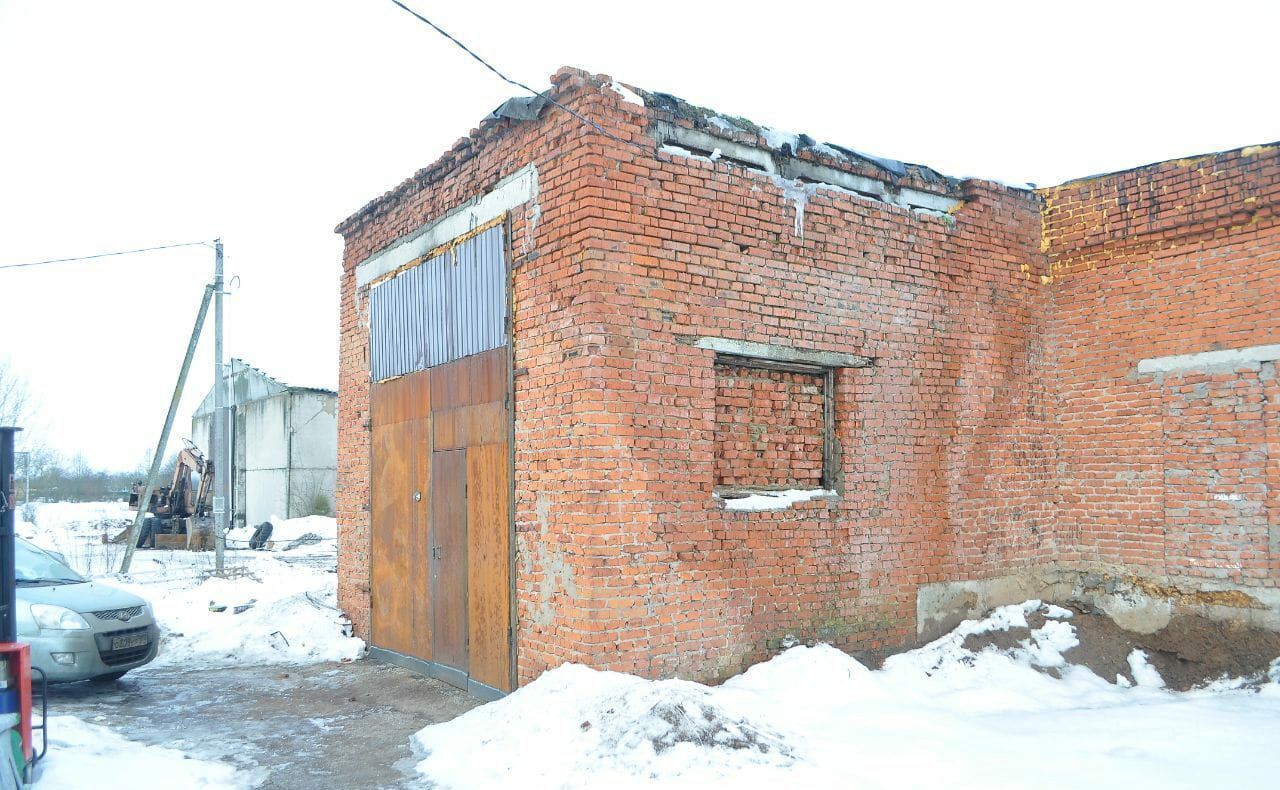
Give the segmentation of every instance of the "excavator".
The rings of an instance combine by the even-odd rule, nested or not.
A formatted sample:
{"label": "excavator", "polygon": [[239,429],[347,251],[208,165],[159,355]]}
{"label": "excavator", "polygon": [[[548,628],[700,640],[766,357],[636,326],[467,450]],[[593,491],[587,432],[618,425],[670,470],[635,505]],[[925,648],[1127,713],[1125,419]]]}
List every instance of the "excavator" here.
{"label": "excavator", "polygon": [[[154,490],[139,532],[136,548],[183,548],[193,550],[204,550],[212,548],[212,520],[210,510],[210,499],[214,478],[214,466],[193,442],[184,439],[184,448],[178,455],[173,477],[169,485]],[[136,509],[145,490],[145,483],[139,480],[131,488],[129,506]],[[130,533],[128,528],[111,540],[118,543],[127,541]],[[198,486],[193,490],[193,475],[198,476]]]}

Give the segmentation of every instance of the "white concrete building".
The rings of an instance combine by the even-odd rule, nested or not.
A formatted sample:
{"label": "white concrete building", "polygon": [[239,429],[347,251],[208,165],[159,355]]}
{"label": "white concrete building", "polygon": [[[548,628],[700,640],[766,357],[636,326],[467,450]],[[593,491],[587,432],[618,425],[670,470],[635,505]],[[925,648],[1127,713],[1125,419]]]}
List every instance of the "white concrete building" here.
{"label": "white concrete building", "polygon": [[[336,393],[330,390],[286,385],[235,357],[231,361],[231,404],[236,408],[232,447],[233,484],[231,509],[233,526],[258,524],[274,516],[289,518],[316,514],[333,515],[336,474]],[[192,439],[208,457],[212,457],[213,390],[209,391],[192,418]]]}

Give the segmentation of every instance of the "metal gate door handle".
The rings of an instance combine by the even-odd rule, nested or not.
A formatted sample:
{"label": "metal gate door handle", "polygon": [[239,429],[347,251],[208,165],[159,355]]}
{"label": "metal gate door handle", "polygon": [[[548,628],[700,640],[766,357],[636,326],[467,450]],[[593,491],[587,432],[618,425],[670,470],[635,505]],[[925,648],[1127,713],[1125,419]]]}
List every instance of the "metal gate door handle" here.
{"label": "metal gate door handle", "polygon": [[416,502],[420,502],[422,498],[422,495],[420,491],[415,491],[413,495],[413,500]]}

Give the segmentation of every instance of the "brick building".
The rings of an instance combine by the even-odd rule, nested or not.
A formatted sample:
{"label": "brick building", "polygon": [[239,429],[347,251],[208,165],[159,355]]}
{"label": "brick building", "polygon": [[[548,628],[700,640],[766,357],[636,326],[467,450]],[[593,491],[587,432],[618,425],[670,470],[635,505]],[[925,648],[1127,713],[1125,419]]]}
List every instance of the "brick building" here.
{"label": "brick building", "polygon": [[1158,165],[1035,191],[943,174],[769,129],[567,68],[554,75],[550,97],[600,125],[597,129],[538,99],[511,100],[436,162],[339,225],[346,242],[342,284],[338,502],[341,604],[383,657],[418,666],[483,695],[503,692],[566,660],[651,676],[724,678],[793,640],[824,640],[853,651],[909,646],[988,606],[1029,597],[1090,599],[1138,628],[1156,628],[1178,606],[1280,627],[1280,446],[1274,361],[1280,354],[1275,285],[1280,259],[1274,213],[1280,186],[1277,148],[1259,147]]}

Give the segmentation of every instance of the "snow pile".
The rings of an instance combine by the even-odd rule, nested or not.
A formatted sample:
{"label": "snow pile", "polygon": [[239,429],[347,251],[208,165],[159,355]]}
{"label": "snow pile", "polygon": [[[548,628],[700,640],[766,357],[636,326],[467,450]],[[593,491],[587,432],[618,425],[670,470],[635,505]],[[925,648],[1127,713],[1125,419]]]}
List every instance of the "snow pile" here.
{"label": "snow pile", "polygon": [[[460,787],[502,787],[518,783],[533,787],[590,786],[621,788],[677,780],[693,785],[713,782],[727,771],[759,777],[791,767],[795,760],[782,736],[701,684],[677,680],[650,682],[626,674],[597,671],[571,663],[546,673],[532,685],[496,703],[479,708],[449,724],[425,728],[415,736],[414,749],[431,755],[419,765],[419,771],[430,780]],[[519,754],[503,754],[513,747]]]}
{"label": "snow pile", "polygon": [[[102,542],[103,523],[133,518],[125,503],[47,503],[35,505],[34,522],[24,521],[19,530],[39,546],[62,552],[71,566],[87,577],[129,590],[150,602],[161,630],[161,648],[155,661],[138,671],[156,667],[198,668],[235,665],[290,664],[355,660],[364,654],[364,641],[349,636],[349,624],[336,607],[336,520],[318,515],[288,520],[273,518],[273,552],[248,551],[231,538],[244,530],[229,531],[224,564],[229,578],[213,577],[215,553],[168,550],[137,550],[128,576],[117,573],[126,546]],[[290,545],[310,535],[316,540],[289,549]]]}
{"label": "snow pile", "polygon": [[[324,516],[311,516],[289,519],[273,516],[269,519],[273,529],[267,541],[272,545],[265,547],[274,550],[284,550],[297,542],[312,543],[328,542],[333,544],[337,537],[336,519]],[[237,548],[247,548],[256,529],[256,525],[235,528],[227,531],[226,536],[227,545]]]}
{"label": "snow pile", "polygon": [[[1079,644],[1073,626],[1063,621],[1073,614],[1068,610],[1033,600],[1020,605],[998,607],[982,620],[965,620],[950,633],[918,649],[891,657],[885,661],[885,670],[897,670],[901,672],[922,672],[926,677],[936,673],[971,669],[988,661],[1011,662],[1029,667],[1053,668],[1064,667],[1068,663],[1062,653]],[[1027,615],[1038,610],[1048,618],[1041,628],[1030,630],[1029,638],[1008,651],[989,650],[975,653],[964,647],[966,637],[1015,628],[1028,628]]]}
{"label": "snow pile", "polygon": [[234,789],[254,787],[260,779],[252,774],[246,774],[229,764],[192,758],[175,749],[159,746],[149,746],[127,739],[104,727],[84,722],[72,716],[56,716],[49,719],[49,752],[38,766],[35,785],[42,790],[81,790],[88,787],[97,790],[168,790],[172,788],[188,788],[192,790]]}
{"label": "snow pile", "polygon": [[150,600],[161,628],[161,649],[155,661],[147,667],[175,666],[185,668],[242,665],[291,664],[354,660],[362,657],[364,642],[348,635],[345,620],[336,607],[336,575],[307,566],[279,562],[270,554],[234,559],[228,566],[248,561],[248,576],[229,578],[130,581],[130,577],[117,577],[115,583]]}
{"label": "snow pile", "polygon": [[[1210,775],[1215,786],[1272,787],[1280,759],[1271,742],[1280,724],[1280,662],[1259,691],[1223,688],[1179,693],[1144,685],[1128,688],[1108,682],[1062,656],[1077,642],[1067,611],[1032,601],[999,609],[926,646],[891,658],[876,672],[830,646],[795,647],[716,688],[675,680],[653,681],[568,664],[501,700],[474,710],[450,722],[425,728],[415,736],[420,775],[443,787],[539,786],[616,788],[655,785],[683,787],[800,786],[817,788],[992,787],[1078,788],[1197,787]],[[1013,648],[965,649],[966,636],[1027,627],[1027,614],[1039,610],[1048,620]]]}
{"label": "snow pile", "polygon": [[1162,689],[1166,683],[1157,670],[1148,663],[1148,657],[1146,652],[1136,648],[1130,654],[1127,660],[1132,674],[1137,685]]}
{"label": "snow pile", "polygon": [[786,490],[757,492],[746,496],[723,499],[725,510],[752,511],[777,510],[789,508],[793,503],[807,501],[816,498],[827,496],[833,496],[835,492],[825,489],[790,489]]}

